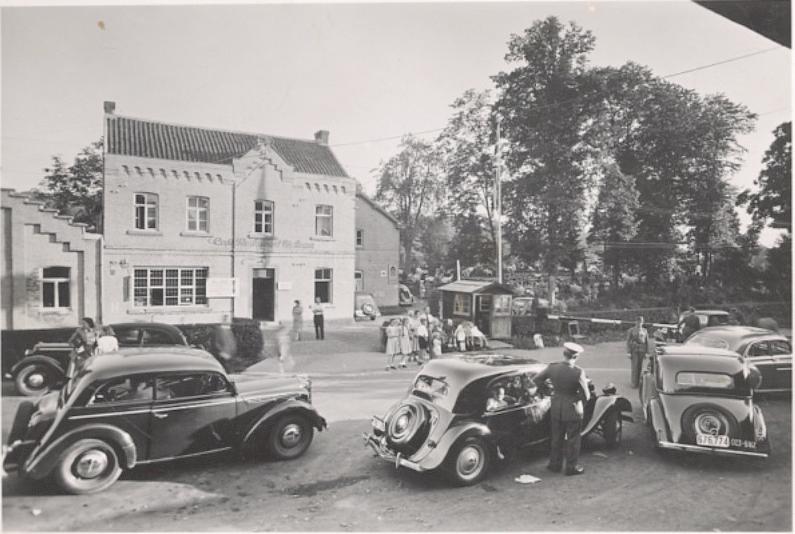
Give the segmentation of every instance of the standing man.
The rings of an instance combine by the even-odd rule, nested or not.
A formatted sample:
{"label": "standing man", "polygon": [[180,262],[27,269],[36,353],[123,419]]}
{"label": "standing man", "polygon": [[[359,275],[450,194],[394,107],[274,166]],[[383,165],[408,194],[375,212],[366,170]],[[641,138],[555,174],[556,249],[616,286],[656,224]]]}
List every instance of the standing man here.
{"label": "standing man", "polygon": [[540,386],[549,378],[554,388],[551,401],[550,414],[551,445],[548,470],[558,472],[562,471],[564,455],[566,462],[565,475],[578,475],[584,473],[584,468],[578,463],[581,438],[580,433],[584,411],[583,402],[590,398],[585,372],[575,364],[577,356],[584,351],[583,347],[574,343],[564,343],[564,360],[550,364],[533,379]]}
{"label": "standing man", "polygon": [[313,314],[313,318],[316,336],[316,339],[323,340],[324,338],[324,312],[320,297],[315,297],[315,302],[311,307]]}
{"label": "standing man", "polygon": [[682,342],[688,338],[692,334],[700,329],[701,325],[699,317],[695,313],[695,308],[690,306],[686,315],[682,318],[681,337],[680,341]]}
{"label": "standing man", "polygon": [[634,326],[628,331],[627,344],[627,350],[629,354],[631,362],[631,384],[634,389],[638,387],[641,368],[643,360],[649,349],[649,338],[648,331],[643,327],[644,317],[638,317]]}

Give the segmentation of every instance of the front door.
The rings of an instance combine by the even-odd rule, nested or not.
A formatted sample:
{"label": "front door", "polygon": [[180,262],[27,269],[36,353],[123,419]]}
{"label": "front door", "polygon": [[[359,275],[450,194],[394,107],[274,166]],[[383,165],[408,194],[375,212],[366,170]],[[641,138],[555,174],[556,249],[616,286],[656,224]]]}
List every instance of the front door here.
{"label": "front door", "polygon": [[159,460],[197,454],[229,447],[233,445],[233,422],[236,416],[236,398],[228,382],[222,375],[212,372],[196,372],[192,373],[174,373],[159,376],[156,383],[155,400],[152,411],[151,440],[150,460]]}
{"label": "front door", "polygon": [[270,321],[274,321],[274,306],[275,294],[274,273],[274,269],[254,269],[252,281],[252,318],[260,320]]}

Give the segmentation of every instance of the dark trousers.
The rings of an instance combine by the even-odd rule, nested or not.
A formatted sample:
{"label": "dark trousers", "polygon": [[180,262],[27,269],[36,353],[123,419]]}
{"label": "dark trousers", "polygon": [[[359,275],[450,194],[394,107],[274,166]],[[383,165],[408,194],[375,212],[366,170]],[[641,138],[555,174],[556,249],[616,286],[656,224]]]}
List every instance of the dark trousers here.
{"label": "dark trousers", "polygon": [[552,417],[550,421],[550,451],[549,464],[554,467],[561,467],[565,455],[566,465],[566,469],[573,469],[578,463],[581,440],[580,432],[582,420],[564,421]]}
{"label": "dark trousers", "polygon": [[324,316],[321,314],[316,314],[313,316],[316,338],[317,339],[324,339]]}

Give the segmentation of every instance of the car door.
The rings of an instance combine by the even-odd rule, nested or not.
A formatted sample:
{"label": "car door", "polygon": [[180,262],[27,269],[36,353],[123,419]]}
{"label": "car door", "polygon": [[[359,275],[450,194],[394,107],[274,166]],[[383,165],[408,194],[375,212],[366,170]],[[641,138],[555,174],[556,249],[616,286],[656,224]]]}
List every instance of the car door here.
{"label": "car door", "polygon": [[791,345],[787,341],[781,340],[764,340],[751,343],[746,350],[746,356],[759,370],[762,376],[762,382],[760,390],[783,389],[791,389],[791,375],[792,353]]}
{"label": "car door", "polygon": [[234,419],[236,415],[236,397],[231,386],[223,375],[215,372],[175,372],[158,376],[156,381],[155,398],[152,413],[152,440],[151,455],[153,460],[158,460],[198,454],[228,448],[234,444]]}
{"label": "car door", "polygon": [[138,460],[146,460],[149,455],[154,384],[154,377],[150,374],[133,374],[100,381],[88,387],[75,404],[68,417],[69,426],[74,427],[90,424],[103,424],[115,427],[129,434],[135,443]]}

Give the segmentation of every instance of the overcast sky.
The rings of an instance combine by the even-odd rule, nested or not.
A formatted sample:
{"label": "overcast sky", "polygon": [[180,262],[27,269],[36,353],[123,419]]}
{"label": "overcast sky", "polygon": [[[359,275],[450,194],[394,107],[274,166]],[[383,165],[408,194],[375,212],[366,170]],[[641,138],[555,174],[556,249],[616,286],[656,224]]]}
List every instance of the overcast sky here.
{"label": "overcast sky", "polygon": [[[676,82],[705,94],[720,92],[760,114],[755,132],[739,139],[748,151],[744,168],[731,180],[740,188],[751,187],[776,126],[791,118],[791,51],[688,1],[661,2],[557,2],[199,6],[71,7],[2,8],[2,186],[25,189],[36,185],[54,153],[71,160],[80,148],[102,136],[102,101],[114,100],[118,114],[191,125],[311,139],[319,128],[331,131],[330,144],[349,174],[359,179],[370,194],[376,189],[371,170],[395,152],[398,141],[381,139],[444,127],[452,101],[468,88],[492,88],[490,76],[506,68],[504,57],[509,36],[552,14],[593,31],[597,41],[591,64],[618,66],[630,60],[650,67],[658,76],[670,74],[758,51],[762,54],[671,78]],[[771,245],[774,234],[767,233],[764,241]]]}

